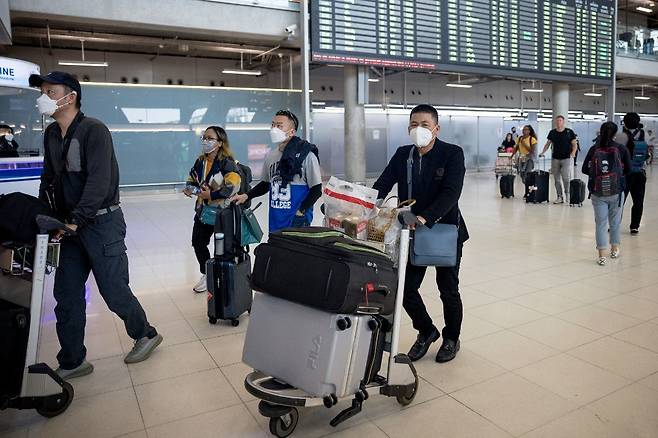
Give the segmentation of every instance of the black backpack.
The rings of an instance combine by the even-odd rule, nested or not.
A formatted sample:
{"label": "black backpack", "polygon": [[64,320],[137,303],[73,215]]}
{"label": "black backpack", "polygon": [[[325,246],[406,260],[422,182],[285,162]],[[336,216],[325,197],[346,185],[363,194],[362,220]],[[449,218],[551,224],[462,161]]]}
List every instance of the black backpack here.
{"label": "black backpack", "polygon": [[19,243],[32,243],[35,239],[39,231],[36,221],[37,215],[41,215],[53,216],[53,213],[48,204],[33,196],[18,192],[0,195],[0,242],[4,242],[11,241]]}
{"label": "black backpack", "polygon": [[[251,188],[251,182],[253,181],[253,177],[252,172],[249,166],[243,164],[236,160],[236,165],[241,178],[240,188],[238,194],[244,194],[248,193]],[[243,206],[245,209],[250,207],[251,203],[249,200]]]}

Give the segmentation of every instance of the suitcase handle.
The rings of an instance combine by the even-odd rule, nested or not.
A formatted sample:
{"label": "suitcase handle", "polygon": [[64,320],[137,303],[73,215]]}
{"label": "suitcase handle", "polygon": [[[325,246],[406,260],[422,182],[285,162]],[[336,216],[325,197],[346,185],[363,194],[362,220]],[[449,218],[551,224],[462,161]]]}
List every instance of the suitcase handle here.
{"label": "suitcase handle", "polygon": [[385,297],[391,293],[390,288],[387,286],[382,284],[366,283],[362,289],[366,296],[366,299],[369,294],[381,293]]}

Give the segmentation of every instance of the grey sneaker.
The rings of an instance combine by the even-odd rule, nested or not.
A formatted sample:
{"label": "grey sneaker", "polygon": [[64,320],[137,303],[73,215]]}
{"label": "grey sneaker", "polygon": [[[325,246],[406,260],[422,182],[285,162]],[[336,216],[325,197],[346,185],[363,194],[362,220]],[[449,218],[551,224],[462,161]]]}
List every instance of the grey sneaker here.
{"label": "grey sneaker", "polygon": [[564,204],[564,198],[562,197],[558,197],[556,201],[553,202],[553,204]]}
{"label": "grey sneaker", "polygon": [[67,380],[87,375],[93,372],[94,367],[91,363],[86,360],[84,360],[79,366],[73,369],[67,369],[57,368],[55,372],[59,375],[62,379]]}
{"label": "grey sneaker", "polygon": [[160,343],[162,342],[163,338],[161,334],[157,334],[152,338],[144,337],[136,341],[131,351],[125,356],[124,361],[126,363],[135,363],[140,362],[146,360]]}

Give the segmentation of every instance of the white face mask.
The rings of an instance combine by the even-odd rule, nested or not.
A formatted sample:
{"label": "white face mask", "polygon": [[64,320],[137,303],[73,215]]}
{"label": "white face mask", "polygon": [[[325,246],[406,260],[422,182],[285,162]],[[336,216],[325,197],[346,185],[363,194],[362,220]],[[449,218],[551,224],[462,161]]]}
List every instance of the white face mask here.
{"label": "white face mask", "polygon": [[6,134],[5,133],[4,137],[8,142],[12,142],[12,141],[14,137],[14,135],[10,133]]}
{"label": "white face mask", "polygon": [[203,140],[202,143],[202,149],[204,154],[209,154],[216,150],[218,146],[218,142],[215,140]]}
{"label": "white face mask", "polygon": [[431,141],[433,136],[432,131],[426,128],[422,127],[418,127],[412,129],[409,134],[412,141],[416,146],[420,148],[425,147],[429,145]]}
{"label": "white face mask", "polygon": [[272,127],[270,131],[270,135],[271,141],[272,143],[279,144],[283,142],[287,139],[287,134],[282,130],[277,127]]}
{"label": "white face mask", "polygon": [[56,100],[52,99],[45,94],[43,94],[36,100],[37,106],[39,111],[41,115],[51,116],[60,108],[69,103],[59,106],[58,107],[58,102],[66,97],[72,93],[70,93],[60,99]]}

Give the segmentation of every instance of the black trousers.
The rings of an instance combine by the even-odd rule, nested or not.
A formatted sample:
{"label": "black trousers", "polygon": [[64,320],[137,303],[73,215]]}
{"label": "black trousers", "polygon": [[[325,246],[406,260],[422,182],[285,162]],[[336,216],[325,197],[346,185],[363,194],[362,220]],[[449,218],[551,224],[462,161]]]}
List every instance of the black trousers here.
{"label": "black trousers", "polygon": [[206,263],[210,257],[210,253],[208,249],[208,246],[214,233],[214,226],[205,224],[195,215],[192,236],[192,243],[199,266],[201,274],[205,274],[206,270]]}
{"label": "black trousers", "polygon": [[630,229],[639,229],[643,211],[643,206],[646,188],[647,178],[645,172],[633,172],[628,175],[625,193],[627,199],[630,192],[633,204],[631,210],[631,218]]}
{"label": "black trousers", "polygon": [[[463,307],[459,291],[459,269],[462,252],[462,244],[458,249],[457,266],[450,268],[436,267],[436,280],[443,306],[444,321],[445,325],[442,331],[443,338],[455,341],[459,339],[463,314]],[[424,335],[430,332],[435,327],[431,318],[427,311],[419,291],[426,272],[426,267],[414,266],[408,263],[406,273],[403,307],[412,320],[414,329]]]}
{"label": "black trousers", "polygon": [[63,369],[71,369],[80,365],[86,357],[86,349],[84,342],[86,315],[85,284],[92,271],[101,295],[110,310],[119,316],[124,322],[128,335],[136,340],[146,336],[153,337],[157,332],[148,322],[145,312],[129,286],[129,273],[125,242],[126,226],[122,211],[120,209],[97,217],[94,223],[87,225],[79,230],[77,236],[63,239],[60,248],[60,263],[55,275],[54,296],[57,302],[55,309],[57,333],[61,348],[56,358]]}

